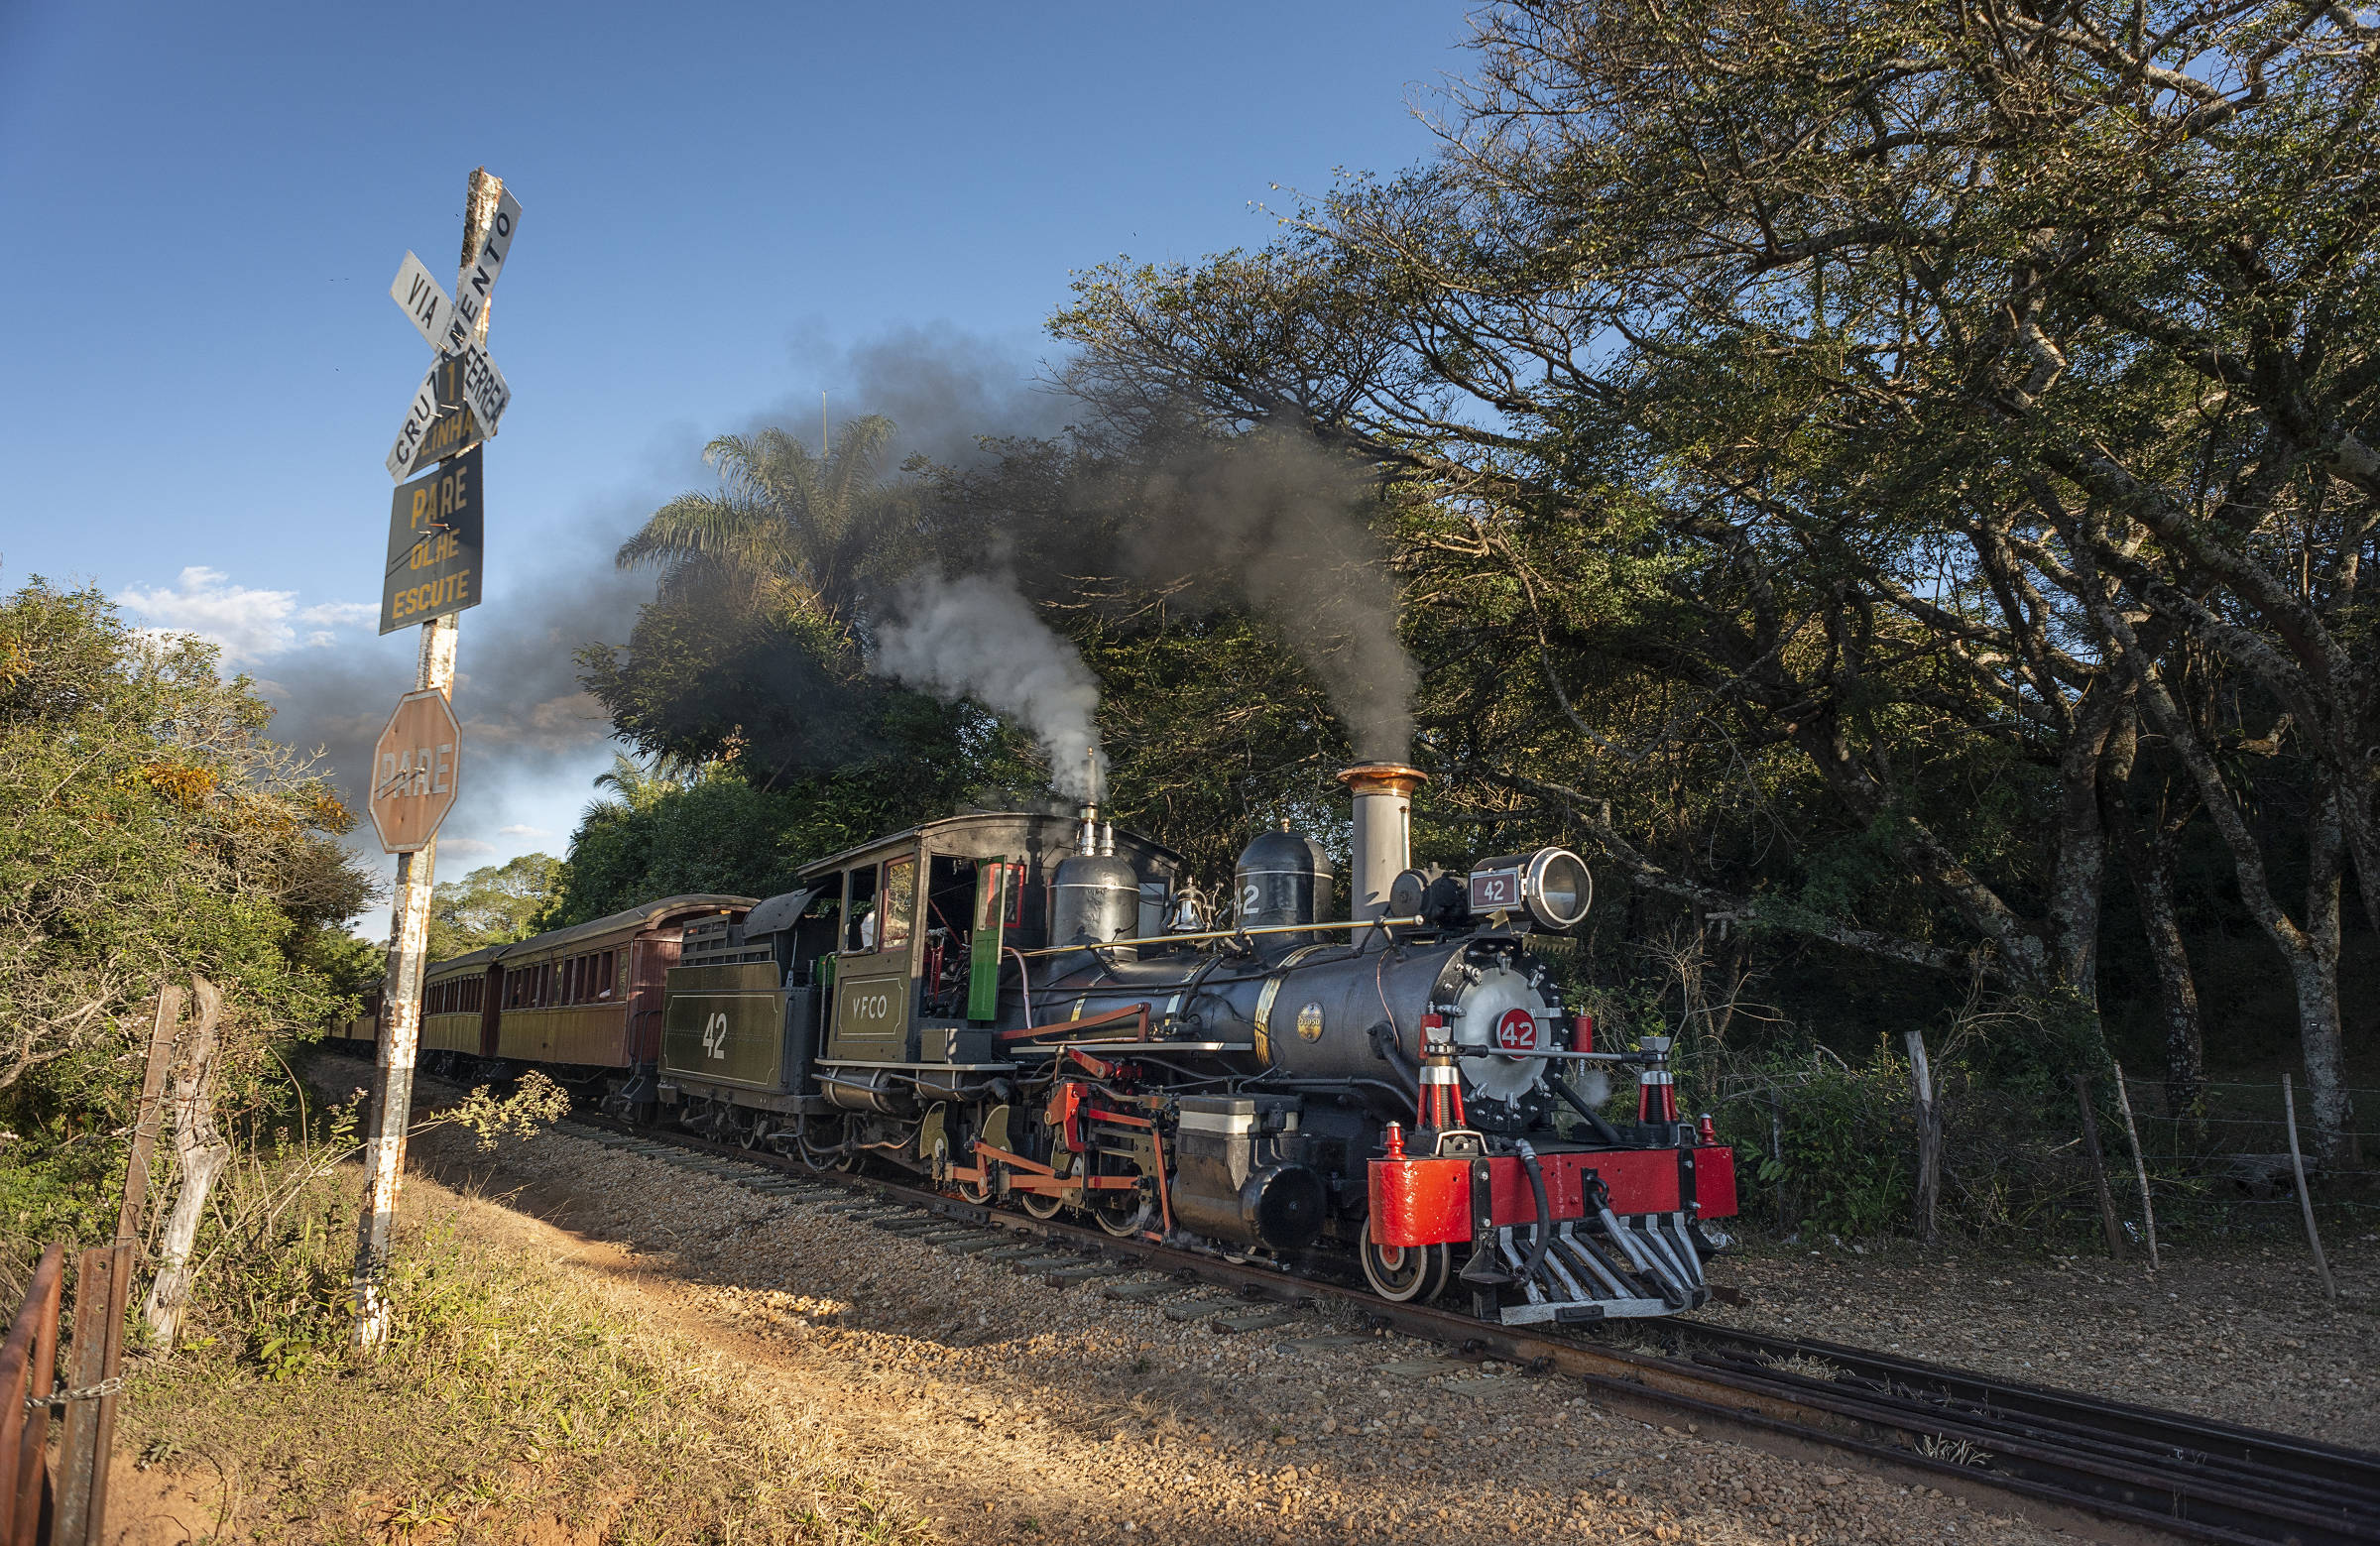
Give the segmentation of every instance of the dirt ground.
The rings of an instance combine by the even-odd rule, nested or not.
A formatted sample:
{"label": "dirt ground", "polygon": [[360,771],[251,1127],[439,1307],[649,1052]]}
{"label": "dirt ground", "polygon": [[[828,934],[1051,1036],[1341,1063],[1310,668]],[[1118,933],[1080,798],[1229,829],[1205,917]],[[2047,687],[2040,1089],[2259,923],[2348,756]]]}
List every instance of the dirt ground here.
{"label": "dirt ground", "polygon": [[[1195,1314],[1227,1299],[1220,1289],[1144,1302],[1113,1295],[1153,1273],[1091,1277],[1065,1289],[948,1243],[905,1238],[843,1216],[831,1195],[755,1192],[764,1172],[684,1154],[638,1155],[568,1127],[483,1152],[457,1130],[417,1143],[408,1210],[459,1209],[473,1231],[604,1282],[653,1320],[740,1367],[754,1394],[822,1434],[836,1464],[860,1469],[956,1546],[1036,1542],[1303,1543],[1706,1542],[1713,1546],[1810,1546],[1822,1542],[2044,1542],[2064,1538],[1987,1491],[1964,1500],[1840,1465],[1791,1461],[1686,1426],[1652,1426],[1512,1368],[1455,1361],[1431,1345],[1368,1332],[1347,1310],[1315,1310],[1230,1335]],[[1705,1319],[1853,1344],[2369,1446],[2380,1445],[2380,1248],[2368,1240],[2332,1243],[2343,1304],[2325,1307],[2303,1258],[2254,1249],[2220,1261],[2172,1252],[2163,1271],[2086,1257],[2024,1265],[1993,1254],[1906,1249],[1726,1255],[1713,1278],[1741,1296]],[[138,1473],[118,1467],[122,1546],[206,1540],[218,1513],[207,1480]],[[327,1059],[316,1077],[340,1087],[351,1069]]]}
{"label": "dirt ground", "polygon": [[426,1144],[422,1164],[457,1191],[482,1198],[474,1218],[643,1294],[655,1316],[745,1361],[777,1399],[831,1413],[834,1435],[952,1542],[1085,1541],[1213,1543],[1682,1541],[1738,1543],[2048,1541],[2055,1535],[2010,1515],[1840,1467],[1791,1462],[1688,1429],[1654,1428],[1576,1396],[1562,1382],[1447,1360],[1431,1345],[1380,1336],[1317,1312],[1232,1336],[1107,1294],[1130,1275],[1058,1289],[995,1263],[883,1232],[808,1200],[762,1196],[687,1162],[621,1152],[563,1130],[480,1155],[458,1141]]}
{"label": "dirt ground", "polygon": [[2097,1254],[2028,1262],[1972,1249],[1920,1252],[1913,1246],[1720,1257],[1712,1281],[1742,1292],[1741,1305],[1714,1304],[1697,1317],[1770,1333],[1885,1350],[2037,1384],[2077,1389],[2367,1449],[2380,1449],[2380,1237],[2326,1242],[2340,1302],[2328,1304],[2304,1245],[2235,1248],[2215,1255],[2194,1247],[2163,1251],[2163,1269],[2152,1273],[2142,1253],[2118,1262]]}

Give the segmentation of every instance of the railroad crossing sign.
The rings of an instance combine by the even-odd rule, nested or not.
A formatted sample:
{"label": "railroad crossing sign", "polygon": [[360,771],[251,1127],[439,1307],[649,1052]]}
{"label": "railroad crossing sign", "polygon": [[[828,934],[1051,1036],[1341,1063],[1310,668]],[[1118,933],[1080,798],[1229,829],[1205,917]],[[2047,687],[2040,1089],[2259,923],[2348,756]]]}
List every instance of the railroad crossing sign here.
{"label": "railroad crossing sign", "polygon": [[512,394],[478,335],[480,322],[513,242],[522,208],[509,192],[499,192],[496,208],[476,259],[459,273],[454,295],[450,298],[424,264],[409,250],[390,291],[392,297],[439,356],[417,389],[386,464],[393,480],[402,483],[426,463],[454,454],[494,432]]}
{"label": "railroad crossing sign", "polygon": [[416,479],[398,487],[393,500],[379,628],[382,635],[480,604],[484,522],[481,450],[475,446]]}
{"label": "railroad crossing sign", "polygon": [[427,846],[455,801],[459,767],[460,733],[444,690],[429,688],[407,693],[399,701],[376,745],[369,812],[385,853],[414,853]]}

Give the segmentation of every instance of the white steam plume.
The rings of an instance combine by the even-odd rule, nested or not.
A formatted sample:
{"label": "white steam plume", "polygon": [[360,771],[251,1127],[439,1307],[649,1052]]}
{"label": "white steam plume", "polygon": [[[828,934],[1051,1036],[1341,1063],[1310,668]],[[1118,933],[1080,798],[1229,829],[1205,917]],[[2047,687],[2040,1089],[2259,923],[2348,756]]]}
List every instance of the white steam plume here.
{"label": "white steam plume", "polygon": [[1095,718],[1099,697],[1097,680],[1072,645],[1042,622],[1012,588],[976,575],[952,579],[928,572],[913,576],[899,588],[896,620],[881,628],[870,669],[947,699],[970,695],[989,709],[1019,721],[1035,736],[1050,757],[1053,785],[1062,793],[1083,801],[1096,797],[1095,781],[1104,782],[1108,765],[1099,747]]}

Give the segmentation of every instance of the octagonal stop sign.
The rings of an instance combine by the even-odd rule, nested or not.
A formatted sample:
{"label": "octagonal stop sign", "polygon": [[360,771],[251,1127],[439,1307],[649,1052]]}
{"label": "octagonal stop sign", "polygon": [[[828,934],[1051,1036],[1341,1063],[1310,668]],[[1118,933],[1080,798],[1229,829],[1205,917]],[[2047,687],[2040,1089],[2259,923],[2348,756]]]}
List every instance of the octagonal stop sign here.
{"label": "octagonal stop sign", "polygon": [[425,688],[403,695],[377,742],[369,812],[386,853],[417,852],[428,844],[455,801],[459,761],[459,726],[443,691]]}

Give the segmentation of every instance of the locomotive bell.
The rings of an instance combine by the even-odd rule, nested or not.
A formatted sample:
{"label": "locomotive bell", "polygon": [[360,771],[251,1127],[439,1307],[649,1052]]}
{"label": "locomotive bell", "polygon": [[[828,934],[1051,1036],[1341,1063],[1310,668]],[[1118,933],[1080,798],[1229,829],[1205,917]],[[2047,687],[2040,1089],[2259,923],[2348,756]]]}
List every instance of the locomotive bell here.
{"label": "locomotive bell", "polygon": [[[1261,833],[1242,851],[1235,869],[1235,888],[1240,923],[1242,927],[1304,925],[1328,920],[1334,872],[1323,847],[1304,835],[1291,832],[1285,819],[1277,830]],[[1306,936],[1290,935],[1287,940],[1301,943]]]}

